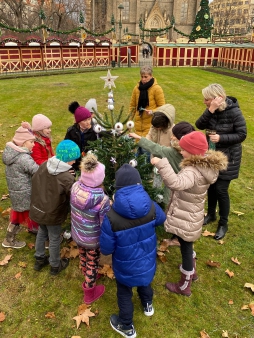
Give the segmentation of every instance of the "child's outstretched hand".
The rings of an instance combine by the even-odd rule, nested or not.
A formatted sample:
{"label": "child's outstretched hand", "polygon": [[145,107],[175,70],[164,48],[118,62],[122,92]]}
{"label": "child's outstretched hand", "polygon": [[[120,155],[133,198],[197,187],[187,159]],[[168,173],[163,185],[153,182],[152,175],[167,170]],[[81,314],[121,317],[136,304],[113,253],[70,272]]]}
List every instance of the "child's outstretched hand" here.
{"label": "child's outstretched hand", "polygon": [[129,137],[131,137],[135,139],[141,139],[141,136],[137,135],[139,134],[133,133],[129,133]]}
{"label": "child's outstretched hand", "polygon": [[157,157],[153,157],[151,160],[151,164],[154,165],[156,165],[161,159]]}

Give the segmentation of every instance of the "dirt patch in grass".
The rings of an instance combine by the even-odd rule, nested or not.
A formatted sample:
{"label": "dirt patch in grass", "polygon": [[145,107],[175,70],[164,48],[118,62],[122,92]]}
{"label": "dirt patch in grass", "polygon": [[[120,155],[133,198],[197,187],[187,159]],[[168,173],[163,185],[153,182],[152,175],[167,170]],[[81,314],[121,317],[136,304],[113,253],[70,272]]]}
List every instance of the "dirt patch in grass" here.
{"label": "dirt patch in grass", "polygon": [[219,74],[236,78],[247,81],[252,82],[254,82],[254,76],[251,76],[245,75],[241,73],[233,73],[226,71],[221,70],[221,69],[214,68],[210,68],[208,69],[203,69],[203,70],[211,72],[218,74]]}

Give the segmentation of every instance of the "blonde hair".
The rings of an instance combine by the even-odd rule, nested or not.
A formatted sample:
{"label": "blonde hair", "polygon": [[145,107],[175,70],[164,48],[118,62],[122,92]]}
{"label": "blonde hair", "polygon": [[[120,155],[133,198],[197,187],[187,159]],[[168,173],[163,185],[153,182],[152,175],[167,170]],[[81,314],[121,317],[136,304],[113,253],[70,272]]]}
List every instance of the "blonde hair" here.
{"label": "blonde hair", "polygon": [[222,86],[219,84],[214,83],[216,84],[211,84],[203,89],[202,88],[202,93],[204,97],[206,100],[213,99],[218,96],[223,98],[223,101],[217,110],[222,111],[227,107],[226,98],[226,93]]}
{"label": "blonde hair", "polygon": [[141,75],[146,74],[152,75],[153,71],[151,66],[145,65],[146,66],[142,66],[140,70],[140,73]]}

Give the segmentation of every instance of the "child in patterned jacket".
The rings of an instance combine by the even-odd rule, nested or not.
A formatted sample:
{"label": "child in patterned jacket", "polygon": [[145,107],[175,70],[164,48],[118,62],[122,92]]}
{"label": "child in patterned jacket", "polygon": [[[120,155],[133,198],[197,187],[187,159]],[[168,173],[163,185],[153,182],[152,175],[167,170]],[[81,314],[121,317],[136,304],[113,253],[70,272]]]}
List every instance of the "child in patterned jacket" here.
{"label": "child in patterned jacket", "polygon": [[71,192],[71,231],[73,240],[76,242],[79,248],[80,256],[80,263],[85,280],[82,285],[84,292],[84,301],[86,304],[90,304],[102,296],[105,291],[105,286],[101,285],[96,285],[100,254],[100,246],[99,239],[101,230],[100,227],[104,216],[110,209],[110,204],[109,197],[104,192],[102,185],[105,175],[105,166],[97,160],[96,156],[92,154],[87,154],[82,160],[80,165],[81,175],[78,181],[73,186]]}

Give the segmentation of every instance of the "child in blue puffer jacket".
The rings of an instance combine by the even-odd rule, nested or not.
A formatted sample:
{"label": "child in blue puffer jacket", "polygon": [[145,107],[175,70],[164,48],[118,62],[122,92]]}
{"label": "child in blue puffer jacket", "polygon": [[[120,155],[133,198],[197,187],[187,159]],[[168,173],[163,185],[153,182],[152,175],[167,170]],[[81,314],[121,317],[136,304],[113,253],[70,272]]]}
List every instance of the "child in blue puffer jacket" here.
{"label": "child in blue puffer jacket", "polygon": [[100,254],[99,236],[100,238],[100,227],[104,216],[110,209],[110,204],[109,197],[104,192],[102,185],[105,175],[105,166],[97,160],[96,156],[92,154],[89,154],[82,158],[80,167],[81,171],[81,175],[79,180],[73,184],[71,192],[71,232],[73,240],[77,243],[79,249],[80,263],[85,280],[82,285],[84,292],[84,301],[86,304],[90,304],[102,296],[105,291],[105,286],[96,284]]}
{"label": "child in blue puffer jacket", "polygon": [[128,164],[124,164],[116,173],[116,178],[115,183],[116,191],[112,208],[104,218],[101,229],[100,244],[101,252],[105,255],[112,254],[113,270],[115,275],[117,286],[117,294],[119,310],[119,315],[112,315],[110,318],[110,323],[113,329],[125,337],[136,338],[136,333],[133,324],[133,320],[132,287],[136,287],[146,316],[153,316],[154,310],[152,305],[153,293],[151,285],[156,269],[156,252],[157,240],[155,231],[155,227],[163,223],[166,218],[164,212],[156,203],[152,201],[142,185],[141,178],[138,170]]}

